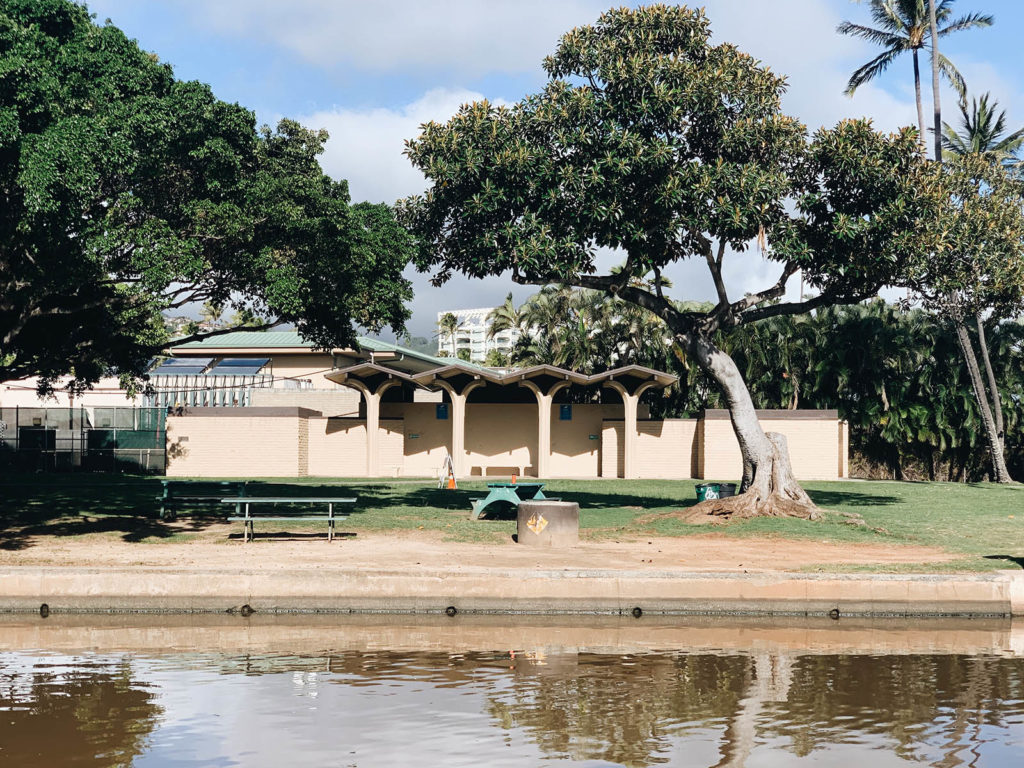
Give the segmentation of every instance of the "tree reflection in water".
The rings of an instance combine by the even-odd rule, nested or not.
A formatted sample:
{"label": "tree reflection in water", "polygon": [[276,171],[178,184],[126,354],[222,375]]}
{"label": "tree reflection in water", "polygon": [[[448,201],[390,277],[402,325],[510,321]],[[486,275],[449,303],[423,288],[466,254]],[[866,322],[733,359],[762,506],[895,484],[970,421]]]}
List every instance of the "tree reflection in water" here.
{"label": "tree reflection in water", "polygon": [[162,710],[154,701],[154,694],[134,679],[131,662],[127,659],[108,661],[40,657],[30,668],[0,653],[0,764],[28,768],[56,768],[67,765],[84,766],[128,766],[141,754]]}
{"label": "tree reflection in water", "polygon": [[720,731],[720,768],[743,766],[756,744],[768,741],[801,757],[838,743],[881,745],[900,757],[949,768],[966,764],[984,742],[983,727],[999,729],[1021,724],[1024,713],[1024,662],[1018,659],[953,656],[803,656],[757,653],[750,656],[694,655],[527,657],[515,664],[516,684],[490,694],[489,712],[504,729],[525,729],[547,754],[582,760],[602,760],[629,766],[643,766],[664,762],[668,746],[701,729]]}

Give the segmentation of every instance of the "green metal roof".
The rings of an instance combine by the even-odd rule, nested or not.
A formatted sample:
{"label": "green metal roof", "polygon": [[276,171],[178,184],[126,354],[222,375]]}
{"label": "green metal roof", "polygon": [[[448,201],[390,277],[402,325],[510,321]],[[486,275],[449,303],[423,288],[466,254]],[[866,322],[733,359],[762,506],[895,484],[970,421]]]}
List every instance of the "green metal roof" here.
{"label": "green metal roof", "polygon": [[[245,348],[273,349],[278,348],[314,348],[312,343],[308,342],[295,330],[283,331],[238,331],[180,345],[172,345],[171,349],[190,350]],[[441,358],[411,349],[403,346],[360,335],[357,339],[360,350],[374,352],[393,353],[426,364],[428,368],[446,366],[454,362],[452,358]],[[472,368],[485,369],[485,367],[474,363],[459,360],[462,365]]]}
{"label": "green metal roof", "polygon": [[268,348],[299,347],[312,348],[312,344],[305,341],[296,330],[289,331],[237,331],[180,345],[172,345],[172,348],[181,349],[232,348],[243,348],[264,347]]}

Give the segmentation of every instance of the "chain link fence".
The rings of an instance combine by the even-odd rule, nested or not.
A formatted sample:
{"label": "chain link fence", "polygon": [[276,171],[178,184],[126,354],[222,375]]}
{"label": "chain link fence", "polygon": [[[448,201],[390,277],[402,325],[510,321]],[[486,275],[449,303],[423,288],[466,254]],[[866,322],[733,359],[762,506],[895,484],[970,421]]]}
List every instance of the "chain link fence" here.
{"label": "chain link fence", "polygon": [[165,409],[152,407],[16,407],[0,407],[0,470],[17,471],[71,471],[75,470],[163,474],[166,468]]}

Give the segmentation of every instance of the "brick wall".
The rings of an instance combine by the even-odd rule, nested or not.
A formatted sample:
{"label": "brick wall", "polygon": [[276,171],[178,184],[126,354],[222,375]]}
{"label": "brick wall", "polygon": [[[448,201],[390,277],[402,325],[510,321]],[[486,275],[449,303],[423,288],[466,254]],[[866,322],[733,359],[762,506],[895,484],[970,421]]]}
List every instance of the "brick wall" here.
{"label": "brick wall", "polygon": [[[847,453],[848,433],[846,423],[840,422],[835,411],[811,412],[789,412],[768,411],[759,413],[759,421],[766,432],[778,432],[786,436],[794,473],[799,480],[832,480],[847,476]],[[703,419],[704,436],[702,441],[703,457],[697,464],[702,478],[717,480],[736,480],[742,476],[742,458],[730,419],[721,417],[721,411]]]}
{"label": "brick wall", "polygon": [[697,426],[697,419],[669,419],[661,421],[651,420],[638,422],[638,436],[637,443],[638,459],[635,465],[635,470],[639,478],[668,479],[680,479],[693,478],[696,472],[695,449]]}
{"label": "brick wall", "polygon": [[292,477],[305,475],[309,469],[302,451],[304,423],[310,412],[303,409],[209,408],[188,409],[183,416],[169,416],[167,420],[167,475],[174,477]]}

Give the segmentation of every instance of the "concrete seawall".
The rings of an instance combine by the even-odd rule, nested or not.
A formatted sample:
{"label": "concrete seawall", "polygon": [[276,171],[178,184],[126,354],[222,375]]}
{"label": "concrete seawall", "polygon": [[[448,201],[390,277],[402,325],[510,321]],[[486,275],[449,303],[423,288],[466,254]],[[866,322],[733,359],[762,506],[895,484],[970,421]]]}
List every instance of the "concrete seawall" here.
{"label": "concrete seawall", "polygon": [[186,572],[170,567],[55,568],[22,566],[0,569],[0,613],[38,612],[44,603],[52,613],[93,613],[126,612],[155,613],[226,612],[247,606],[257,613],[440,613],[451,607],[459,613],[588,614],[628,614],[638,607],[643,614],[700,614],[817,615],[909,617],[960,616],[964,617],[1024,615],[1024,571],[942,575],[735,573],[577,569],[560,570],[463,568],[458,570],[333,568],[276,571],[191,569]]}

